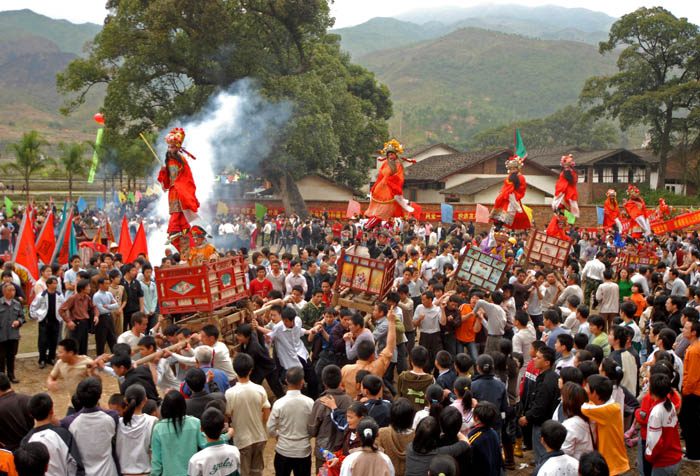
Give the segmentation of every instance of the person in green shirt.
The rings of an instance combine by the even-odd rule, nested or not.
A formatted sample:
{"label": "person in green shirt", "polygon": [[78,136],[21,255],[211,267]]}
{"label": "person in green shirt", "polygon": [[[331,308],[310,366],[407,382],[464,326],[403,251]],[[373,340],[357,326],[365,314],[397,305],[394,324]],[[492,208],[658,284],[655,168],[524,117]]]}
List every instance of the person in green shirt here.
{"label": "person in green shirt", "polygon": [[607,334],[604,331],[606,324],[605,319],[599,315],[592,315],[588,318],[589,328],[594,337],[593,341],[590,343],[597,345],[602,348],[603,352],[606,357],[610,354],[610,347]]}
{"label": "person in green shirt", "polygon": [[619,272],[617,284],[619,289],[619,299],[622,303],[625,299],[630,297],[632,293],[631,290],[632,283],[629,278],[630,274],[629,269],[625,268],[621,268]]}

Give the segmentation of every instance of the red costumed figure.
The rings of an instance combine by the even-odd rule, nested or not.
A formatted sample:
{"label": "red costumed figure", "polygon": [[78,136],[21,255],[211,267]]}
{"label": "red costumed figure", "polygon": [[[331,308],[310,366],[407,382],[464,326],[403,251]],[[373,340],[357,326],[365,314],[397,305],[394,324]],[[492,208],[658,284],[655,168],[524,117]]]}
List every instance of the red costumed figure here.
{"label": "red costumed figure", "polygon": [[579,217],[579,207],[577,201],[578,197],[577,188],[577,174],[574,169],[575,165],[574,159],[572,155],[562,156],[560,165],[563,169],[555,185],[555,195],[552,203],[552,207],[555,212],[561,208],[567,209],[571,214],[577,218]]}
{"label": "red costumed figure", "polygon": [[645,237],[650,238],[652,233],[648,219],[648,214],[645,203],[637,187],[632,185],[628,185],[627,192],[628,200],[623,205],[632,220],[634,220],[641,228]]}
{"label": "red costumed figure", "polygon": [[562,213],[556,212],[553,216],[548,226],[545,231],[547,235],[555,237],[562,240],[570,240],[570,237],[566,234],[566,230],[567,222],[566,218]]}
{"label": "red costumed figure", "polygon": [[525,178],[520,172],[524,164],[524,160],[517,156],[513,156],[505,163],[509,174],[505,180],[501,190],[494,203],[494,208],[490,214],[490,218],[495,224],[496,230],[500,230],[503,225],[511,229],[527,229],[531,227],[530,219],[522,207],[521,201],[525,194],[526,188],[526,183]]}
{"label": "red costumed figure", "polygon": [[168,145],[165,162],[159,173],[158,179],[164,190],[168,191],[168,198],[170,218],[167,230],[170,236],[170,241],[176,245],[185,259],[183,247],[189,249],[189,241],[188,232],[190,228],[190,223],[197,218],[199,203],[196,197],[196,188],[190,167],[182,153],[186,154],[193,159],[196,159],[182,147],[185,136],[184,130],[180,128],[173,128],[165,138]]}
{"label": "red costumed figure", "polygon": [[617,227],[617,231],[621,233],[622,231],[622,224],[620,218],[620,211],[616,195],[616,191],[613,189],[609,189],[606,193],[607,198],[604,204],[604,212],[603,227],[614,229]]}
{"label": "red costumed figure", "polygon": [[365,225],[365,229],[370,229],[384,221],[388,221],[395,217],[402,217],[406,211],[410,213],[414,210],[403,196],[404,170],[401,161],[414,163],[416,162],[399,156],[403,151],[402,147],[395,139],[385,144],[382,153],[386,158],[378,160],[384,161],[380,169],[377,180],[370,192],[370,205],[365,214],[370,218]]}

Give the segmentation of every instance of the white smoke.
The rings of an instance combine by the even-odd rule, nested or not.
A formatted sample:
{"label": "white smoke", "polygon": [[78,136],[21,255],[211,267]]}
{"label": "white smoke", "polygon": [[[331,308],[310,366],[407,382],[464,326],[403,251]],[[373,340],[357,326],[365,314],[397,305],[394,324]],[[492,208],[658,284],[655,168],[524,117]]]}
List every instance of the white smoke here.
{"label": "white smoke", "polygon": [[[156,146],[157,155],[163,160],[168,147],[163,139],[173,127],[182,127],[185,132],[184,148],[194,156],[196,160],[187,157],[197,189],[196,194],[200,203],[199,218],[193,224],[205,227],[214,221],[217,200],[214,190],[225,185],[215,183],[215,176],[232,167],[241,167],[248,171],[255,170],[258,164],[273,152],[274,144],[291,116],[293,107],[289,102],[271,103],[262,98],[255,83],[247,78],[235,83],[228,88],[213,95],[202,110],[194,116],[178,118],[161,131]],[[167,193],[163,193],[159,198],[149,220],[156,218],[166,223],[157,229],[151,228],[148,234],[149,259],[157,266],[165,255],[167,236],[167,224],[169,217]]]}

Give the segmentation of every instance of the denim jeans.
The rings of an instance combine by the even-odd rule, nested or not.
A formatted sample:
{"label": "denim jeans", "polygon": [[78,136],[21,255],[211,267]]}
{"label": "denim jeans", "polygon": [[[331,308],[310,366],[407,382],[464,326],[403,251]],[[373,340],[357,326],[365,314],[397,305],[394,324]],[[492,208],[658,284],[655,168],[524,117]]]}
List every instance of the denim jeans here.
{"label": "denim jeans", "polygon": [[539,464],[542,458],[547,451],[543,444],[541,440],[541,425],[532,425],[532,441],[534,458],[536,464]]}
{"label": "denim jeans", "polygon": [[465,342],[457,341],[462,347],[462,352],[468,354],[472,359],[475,365],[478,358],[478,346],[475,341],[469,342]]}
{"label": "denim jeans", "polygon": [[680,461],[674,465],[663,467],[658,467],[652,468],[651,476],[677,476],[681,463]]}

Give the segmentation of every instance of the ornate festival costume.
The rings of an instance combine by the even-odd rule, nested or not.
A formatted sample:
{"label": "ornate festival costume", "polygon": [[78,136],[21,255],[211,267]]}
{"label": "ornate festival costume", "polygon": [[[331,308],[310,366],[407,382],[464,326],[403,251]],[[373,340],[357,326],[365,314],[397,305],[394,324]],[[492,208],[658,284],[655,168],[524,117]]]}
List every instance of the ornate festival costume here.
{"label": "ornate festival costume", "polygon": [[552,207],[555,212],[561,208],[567,209],[571,214],[577,218],[579,217],[578,194],[576,186],[578,179],[577,174],[574,169],[575,165],[574,159],[572,155],[562,156],[560,165],[563,169],[556,183],[554,198],[552,202]]}
{"label": "ornate festival costume", "polygon": [[185,136],[184,130],[180,128],[173,128],[165,138],[168,145],[165,162],[158,175],[158,179],[164,190],[168,192],[168,197],[170,218],[167,231],[171,236],[180,233],[184,236],[190,227],[190,223],[197,218],[197,212],[200,205],[196,197],[196,188],[190,167],[181,152],[183,152],[193,159],[196,159],[182,147]]}
{"label": "ornate festival costume", "polygon": [[649,238],[652,234],[650,224],[648,218],[648,214],[645,203],[637,187],[632,185],[628,185],[627,192],[628,198],[623,205],[632,220],[633,220],[641,227],[645,237]]}
{"label": "ornate festival costume", "polygon": [[365,214],[370,218],[365,225],[365,229],[369,230],[381,222],[390,220],[395,217],[402,217],[406,211],[411,214],[414,210],[403,196],[404,170],[401,161],[414,163],[416,162],[399,156],[403,151],[403,147],[394,139],[384,145],[382,153],[386,158],[378,160],[384,161],[379,171],[378,178],[370,192],[370,205]]}
{"label": "ornate festival costume", "polygon": [[620,211],[616,195],[616,191],[613,189],[609,189],[606,193],[607,198],[604,204],[604,213],[603,226],[606,228],[612,228],[616,226],[618,232],[622,232],[622,224],[620,218]]}
{"label": "ornate festival costume", "polygon": [[569,241],[570,237],[566,233],[566,227],[567,223],[566,218],[562,213],[557,212],[553,216],[550,222],[545,231],[546,234],[560,239]]}
{"label": "ornate festival costume", "polygon": [[189,251],[188,265],[195,266],[207,263],[212,258],[217,259],[218,255],[214,246],[206,241],[207,233],[202,227],[196,225],[191,228],[190,233],[189,233],[194,242]]}
{"label": "ornate festival costume", "polygon": [[494,208],[490,215],[490,219],[495,222],[496,229],[499,230],[504,225],[509,228],[514,229],[527,229],[531,227],[530,219],[522,207],[521,201],[525,194],[526,188],[526,183],[525,178],[520,172],[523,166],[523,159],[517,156],[513,156],[506,163],[506,167],[509,173],[508,177],[504,180],[504,184],[494,204]]}

